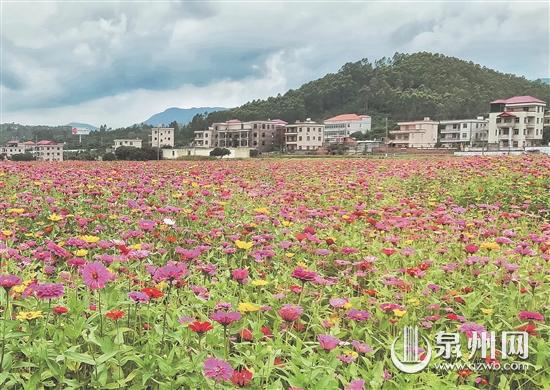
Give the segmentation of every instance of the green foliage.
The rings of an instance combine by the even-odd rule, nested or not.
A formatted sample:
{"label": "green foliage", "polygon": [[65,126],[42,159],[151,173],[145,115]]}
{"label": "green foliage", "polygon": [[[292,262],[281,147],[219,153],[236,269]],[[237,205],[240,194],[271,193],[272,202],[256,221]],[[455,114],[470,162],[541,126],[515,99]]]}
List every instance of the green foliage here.
{"label": "green foliage", "polygon": [[11,156],[11,160],[14,161],[31,161],[35,160],[34,156],[30,153],[22,153],[20,154],[15,154]]}
{"label": "green foliage", "polygon": [[229,155],[231,152],[226,148],[222,148],[216,147],[208,154],[213,157],[218,157],[223,158],[223,156]]}
{"label": "green foliage", "polygon": [[102,160],[105,161],[112,161],[116,160],[116,156],[115,154],[110,152],[103,155]]}
{"label": "green foliage", "polygon": [[147,148],[139,148],[124,146],[118,147],[115,151],[116,158],[119,160],[131,160],[138,161],[155,160],[158,158],[158,154],[157,149]]}

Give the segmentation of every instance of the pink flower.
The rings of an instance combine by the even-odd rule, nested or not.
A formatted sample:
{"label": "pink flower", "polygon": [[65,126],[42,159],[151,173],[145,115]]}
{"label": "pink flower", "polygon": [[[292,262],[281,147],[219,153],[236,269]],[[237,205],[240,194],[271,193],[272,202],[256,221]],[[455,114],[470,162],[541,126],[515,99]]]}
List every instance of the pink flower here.
{"label": "pink flower", "polygon": [[302,315],[303,311],[303,310],[300,306],[296,305],[286,304],[288,305],[284,305],[279,311],[279,314],[284,321],[291,322],[295,321]]}
{"label": "pink flower", "polygon": [[92,290],[104,288],[108,282],[112,279],[114,275],[100,262],[94,262],[88,263],[81,269],[81,274],[83,278],[85,284]]}
{"label": "pink flower", "polygon": [[471,338],[474,332],[481,334],[486,332],[486,328],[482,325],[475,323],[471,322],[467,322],[462,324],[459,329],[462,332],[466,334],[468,338]]}
{"label": "pink flower", "polygon": [[247,281],[249,276],[249,272],[248,269],[244,268],[243,269],[237,268],[239,269],[234,269],[232,272],[232,278],[236,281],[241,284],[245,284]]}
{"label": "pink flower", "polygon": [[356,352],[364,354],[369,353],[373,351],[373,348],[368,345],[368,344],[355,340],[354,339],[351,343],[354,348],[356,351]]}
{"label": "pink flower", "polygon": [[150,299],[149,295],[148,295],[145,293],[138,291],[133,291],[129,293],[128,292],[128,297],[136,303],[147,303]]}
{"label": "pink flower", "polygon": [[157,269],[156,270],[152,278],[157,282],[164,281],[172,281],[177,280],[186,275],[187,275],[188,271],[185,265],[186,264],[173,262],[168,262],[167,264]]}
{"label": "pink flower", "polygon": [[301,267],[296,267],[293,271],[291,275],[293,277],[302,281],[303,282],[309,281],[313,281],[317,275],[317,273],[316,272],[307,270]]}
{"label": "pink flower", "polygon": [[39,299],[45,299],[49,300],[59,298],[64,295],[64,288],[63,284],[59,283],[53,283],[51,284],[40,284],[35,287],[35,291],[36,295]]}
{"label": "pink flower", "polygon": [[345,390],[362,390],[364,389],[365,381],[361,379],[354,379],[356,380],[352,380],[345,388]]}
{"label": "pink flower", "polygon": [[537,312],[524,311],[520,311],[517,317],[521,320],[528,320],[539,321],[544,322],[544,316],[541,314]]}
{"label": "pink flower", "polygon": [[348,299],[344,298],[332,298],[329,301],[329,303],[332,307],[337,308],[341,308],[345,306],[348,302]]}
{"label": "pink flower", "polygon": [[318,334],[317,339],[321,347],[322,348],[327,351],[330,351],[335,348],[339,345],[340,341],[339,339],[329,335],[319,335]]}
{"label": "pink flower", "polygon": [[361,321],[365,321],[369,319],[371,315],[366,311],[364,311],[356,309],[350,309],[347,313],[347,317],[352,320]]}
{"label": "pink flower", "polygon": [[234,322],[235,322],[241,319],[241,314],[238,312],[234,312],[216,311],[218,312],[214,312],[211,316],[211,319],[219,323],[224,326],[227,326]]}
{"label": "pink flower", "polygon": [[233,375],[234,371],[232,367],[228,363],[223,360],[218,359],[214,358],[207,358],[204,363],[203,369],[205,377],[211,378],[218,382],[230,380]]}
{"label": "pink flower", "polygon": [[0,275],[0,286],[4,288],[6,290],[8,290],[17,285],[21,284],[21,280],[18,276],[12,275]]}

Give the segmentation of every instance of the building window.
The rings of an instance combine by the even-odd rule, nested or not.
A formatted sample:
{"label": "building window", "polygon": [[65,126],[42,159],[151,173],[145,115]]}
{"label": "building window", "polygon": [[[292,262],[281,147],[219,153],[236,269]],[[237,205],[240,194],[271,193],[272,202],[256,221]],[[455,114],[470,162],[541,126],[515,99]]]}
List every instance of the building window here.
{"label": "building window", "polygon": [[467,123],[463,123],[463,128],[467,128]]}

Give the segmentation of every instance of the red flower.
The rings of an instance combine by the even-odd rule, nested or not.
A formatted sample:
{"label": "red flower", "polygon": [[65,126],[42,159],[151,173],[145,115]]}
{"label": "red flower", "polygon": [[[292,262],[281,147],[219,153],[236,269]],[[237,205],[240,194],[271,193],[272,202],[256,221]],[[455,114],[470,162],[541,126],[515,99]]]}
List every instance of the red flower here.
{"label": "red flower", "polygon": [[160,290],[156,288],[144,288],[140,291],[148,295],[150,299],[160,298],[164,296],[164,293]]}
{"label": "red flower", "polygon": [[203,322],[198,321],[194,321],[188,325],[189,329],[198,334],[201,335],[205,333],[213,328],[210,322],[207,321]]}
{"label": "red flower", "polygon": [[70,310],[66,307],[62,306],[57,306],[52,309],[53,313],[59,315],[67,313]]}
{"label": "red flower", "polygon": [[458,296],[456,297],[454,297],[454,301],[461,304],[465,304],[465,300],[462,297]]}
{"label": "red flower", "polygon": [[364,292],[368,295],[372,297],[376,297],[377,293],[377,291],[373,289],[367,289],[369,290],[364,290]]}
{"label": "red flower", "polygon": [[109,311],[104,315],[108,318],[112,320],[116,321],[124,317],[125,313],[123,311],[114,309]]}
{"label": "red flower", "polygon": [[249,329],[245,328],[246,329],[242,329],[239,333],[239,339],[242,341],[249,341],[249,342],[253,340],[253,335],[251,331]]}
{"label": "red flower", "polygon": [[253,376],[252,372],[246,369],[239,370],[241,371],[234,370],[231,378],[231,382],[236,385],[240,387],[244,387],[248,385],[251,381]]}
{"label": "red flower", "polygon": [[269,327],[265,326],[264,325],[261,329],[262,334],[267,338],[272,338],[273,336],[273,335]]}
{"label": "red flower", "polygon": [[470,370],[465,369],[458,371],[458,375],[463,378],[465,378],[472,374],[473,372]]}
{"label": "red flower", "polygon": [[479,249],[480,248],[476,245],[472,244],[467,244],[469,245],[466,245],[464,249],[465,249],[466,253],[471,254],[472,254],[476,253]]}
{"label": "red flower", "polygon": [[396,252],[397,250],[393,248],[383,248],[382,251],[385,255],[390,256]]}
{"label": "red flower", "polygon": [[536,324],[530,323],[525,325],[524,325],[517,328],[517,330],[521,331],[526,332],[531,336],[535,336],[534,337],[538,336],[537,329],[535,325]]}

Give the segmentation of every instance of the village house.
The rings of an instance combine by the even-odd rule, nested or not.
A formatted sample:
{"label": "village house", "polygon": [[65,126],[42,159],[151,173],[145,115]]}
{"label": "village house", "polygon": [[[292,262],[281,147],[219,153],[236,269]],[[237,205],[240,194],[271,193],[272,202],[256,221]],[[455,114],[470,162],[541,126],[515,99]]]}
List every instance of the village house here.
{"label": "village house", "polygon": [[128,147],[142,148],[142,140],[138,138],[134,139],[115,139],[113,149],[115,150],[119,147],[125,146]]}
{"label": "village house", "polygon": [[389,140],[388,145],[396,147],[432,148],[436,146],[438,135],[438,128],[439,122],[431,120],[428,116],[422,120],[418,121],[400,122],[398,123],[399,129],[390,131],[390,134],[394,136],[394,139]]}
{"label": "village house", "polygon": [[290,152],[299,151],[315,151],[323,146],[324,138],[324,131],[325,125],[317,123],[308,118],[304,122],[297,121],[293,124],[286,125],[285,130],[285,149]]}
{"label": "village house", "polygon": [[4,146],[0,147],[0,154],[4,154],[9,158],[16,154],[23,154],[28,153],[33,155],[36,160],[47,161],[63,161],[63,144],[48,140],[43,140],[38,142],[28,141],[24,142],[14,141],[10,141]]}
{"label": "village house", "polygon": [[439,141],[442,147],[462,149],[467,146],[480,146],[487,143],[488,121],[481,116],[474,119],[444,120],[439,122],[439,129],[440,136]]}
{"label": "village house", "polygon": [[325,127],[324,132],[324,138],[326,143],[330,144],[339,143],[343,143],[345,139],[350,137],[352,133],[360,132],[365,134],[371,130],[371,117],[367,115],[347,114],[342,114],[325,120],[324,123]]}

